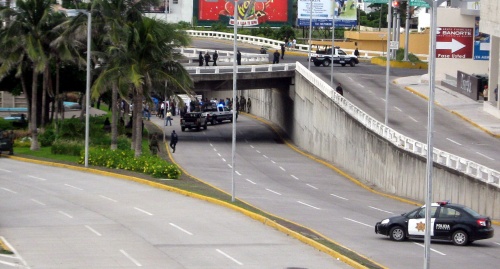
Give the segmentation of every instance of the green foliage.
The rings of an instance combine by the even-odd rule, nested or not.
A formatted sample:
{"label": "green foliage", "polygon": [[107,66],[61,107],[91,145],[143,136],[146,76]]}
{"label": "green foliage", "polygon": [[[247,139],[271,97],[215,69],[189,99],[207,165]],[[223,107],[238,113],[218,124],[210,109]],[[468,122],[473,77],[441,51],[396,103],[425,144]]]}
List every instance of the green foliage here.
{"label": "green foliage", "polygon": [[176,24],[177,28],[177,29],[184,30],[191,29],[191,23],[185,21],[181,21]]}
{"label": "green foliage", "polygon": [[31,137],[22,137],[24,138],[14,140],[14,147],[29,148],[30,148],[31,144]]}
{"label": "green foliage", "polygon": [[11,121],[8,121],[2,118],[0,118],[0,130],[11,130],[13,128],[12,123]]}
{"label": "green foliage", "polygon": [[212,24],[210,30],[212,31],[227,32],[228,30],[227,25],[219,21],[216,23]]}
{"label": "green foliage", "polygon": [[[405,49],[401,48],[397,50],[396,55],[396,61],[403,61],[404,57],[404,50]],[[413,63],[418,62],[422,62],[419,58],[412,53],[408,53],[408,60]]]}
{"label": "green foliage", "polygon": [[53,142],[53,143],[51,147],[51,153],[54,154],[67,155],[76,156],[80,156],[81,152],[84,151],[84,141],[68,140],[62,139],[58,139]]}
{"label": "green foliage", "polygon": [[[157,178],[161,178],[178,179],[181,173],[179,169],[175,166],[158,157],[144,154],[137,158],[134,157],[134,151],[130,150],[117,150],[113,151],[109,149],[99,148],[91,148],[89,151],[89,158],[88,160],[91,165],[117,169],[121,169],[143,173],[150,175]],[[84,164],[84,156],[81,155],[79,163]]]}
{"label": "green foliage", "polygon": [[49,128],[51,129],[47,129],[37,137],[42,147],[44,147],[51,146],[55,140],[56,139],[56,135],[53,129]]}
{"label": "green foliage", "polygon": [[295,38],[295,32],[292,26],[288,25],[284,25],[279,28],[279,29],[275,34],[274,38],[278,40],[283,40],[288,37],[289,40]]}
{"label": "green foliage", "polygon": [[[109,147],[111,144],[111,137],[108,135],[102,135],[104,136],[92,137],[91,140],[91,145],[96,146],[104,148]],[[131,141],[125,136],[123,135],[124,136],[119,136],[117,142],[117,148],[121,150],[131,149],[130,148]]]}

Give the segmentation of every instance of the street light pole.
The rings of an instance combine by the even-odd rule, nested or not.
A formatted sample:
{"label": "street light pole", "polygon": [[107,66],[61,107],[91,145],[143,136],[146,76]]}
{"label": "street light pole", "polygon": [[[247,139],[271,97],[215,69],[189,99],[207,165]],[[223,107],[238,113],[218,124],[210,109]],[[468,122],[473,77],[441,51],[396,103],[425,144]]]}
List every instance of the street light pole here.
{"label": "street light pole", "polygon": [[332,88],[336,88],[334,87],[333,78],[333,72],[334,52],[335,48],[334,44],[335,32],[335,12],[337,7],[336,6],[336,1],[334,1],[333,4],[334,5],[332,17],[332,44],[331,63],[331,80],[330,78],[331,86]]}
{"label": "street light pole", "polygon": [[231,178],[232,185],[231,186],[232,194],[231,201],[234,202],[235,200],[235,183],[234,179],[235,169],[235,161],[236,139],[236,120],[238,111],[237,110],[236,100],[237,94],[237,57],[238,59],[237,50],[237,35],[238,13],[238,0],[234,0],[234,18],[233,22],[234,36],[233,51],[234,55],[233,64],[233,102],[232,106],[233,112],[232,135],[232,145]]}
{"label": "street light pole", "polygon": [[385,116],[384,123],[387,127],[388,125],[388,116],[389,96],[389,89],[390,81],[389,83],[390,77],[389,79],[390,69],[390,62],[391,52],[390,47],[391,35],[392,13],[392,5],[391,0],[388,0],[388,9],[387,20],[388,24],[387,37],[387,44],[386,65],[386,79],[385,110]]}
{"label": "street light pole", "polygon": [[92,21],[91,10],[86,13],[88,18],[87,33],[87,64],[86,69],[87,67],[86,82],[86,99],[85,104],[86,110],[85,115],[86,113],[85,124],[85,162],[84,160],[85,167],[88,167],[89,151],[89,119],[90,95],[91,73],[90,66],[91,60],[91,25]]}
{"label": "street light pole", "polygon": [[314,1],[310,0],[310,14],[309,31],[309,43],[308,60],[308,70],[310,70],[311,64],[311,58],[312,38],[312,20],[313,6],[313,2]]}

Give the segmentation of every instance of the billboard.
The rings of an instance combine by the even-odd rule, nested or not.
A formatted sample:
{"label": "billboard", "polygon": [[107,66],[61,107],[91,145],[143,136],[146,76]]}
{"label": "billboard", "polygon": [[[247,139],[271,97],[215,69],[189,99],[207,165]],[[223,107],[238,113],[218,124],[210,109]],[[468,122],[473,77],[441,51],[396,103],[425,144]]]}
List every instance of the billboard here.
{"label": "billboard", "polygon": [[311,10],[311,4],[312,6],[312,27],[332,27],[332,22],[333,14],[335,14],[335,27],[351,27],[357,25],[357,1],[353,0],[298,0],[297,5],[298,10],[297,13],[297,26],[310,26]]}
{"label": "billboard", "polygon": [[489,60],[490,46],[490,35],[483,33],[479,31],[480,18],[476,16],[475,20],[474,37],[474,60]]}
{"label": "billboard", "polygon": [[473,44],[473,28],[449,27],[438,27],[437,31],[436,40],[436,58],[449,58],[464,59],[468,59],[472,58]]}
{"label": "billboard", "polygon": [[[238,14],[238,26],[257,26],[264,23],[288,23],[289,0],[270,0],[264,1],[260,0],[249,0],[245,1],[238,1],[237,6]],[[234,1],[220,0],[194,0],[198,2],[198,22],[204,22],[225,21],[229,20],[229,25],[234,25]]]}

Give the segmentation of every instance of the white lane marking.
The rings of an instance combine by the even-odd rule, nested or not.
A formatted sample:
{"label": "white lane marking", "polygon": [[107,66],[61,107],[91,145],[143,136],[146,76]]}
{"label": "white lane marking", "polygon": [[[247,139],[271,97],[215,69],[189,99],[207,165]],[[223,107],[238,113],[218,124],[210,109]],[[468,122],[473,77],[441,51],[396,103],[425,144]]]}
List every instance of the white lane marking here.
{"label": "white lane marking", "polygon": [[16,194],[18,193],[14,191],[7,188],[2,187],[1,189],[2,189],[9,192]]}
{"label": "white lane marking", "polygon": [[43,203],[37,200],[33,199],[31,199],[32,201],[41,205],[45,206],[46,204]]}
{"label": "white lane marking", "polygon": [[272,160],[270,161],[274,164],[276,164],[276,162]]}
{"label": "white lane marking", "polygon": [[278,195],[282,195],[282,194],[267,188],[266,189],[266,190],[273,193]]}
{"label": "white lane marking", "polygon": [[409,118],[415,122],[418,122],[416,119],[410,116],[408,116]]}
{"label": "white lane marking", "polygon": [[252,145],[249,146],[252,148],[254,148],[254,146]]}
{"label": "white lane marking", "polygon": [[217,153],[219,157],[223,156],[219,153]]}
{"label": "white lane marking", "polygon": [[348,199],[334,194],[329,194],[337,198],[345,200],[349,200]]}
{"label": "white lane marking", "polygon": [[225,162],[226,162],[225,158],[222,158],[222,161]]}
{"label": "white lane marking", "polygon": [[103,195],[99,195],[99,197],[100,197],[107,200],[114,202],[116,202],[118,201],[111,198],[107,197]]}
{"label": "white lane marking", "polygon": [[133,208],[139,211],[148,215],[152,216],[153,214],[142,209],[135,207]]}
{"label": "white lane marking", "polygon": [[193,235],[192,233],[172,223],[169,223],[170,225],[189,235]]}
{"label": "white lane marking", "polygon": [[0,168],[0,171],[11,173],[12,171]]}
{"label": "white lane marking", "polygon": [[[19,261],[23,264],[25,268],[30,268],[27,263],[12,245],[2,236],[0,236],[0,240],[13,252],[15,253],[15,255]],[[20,265],[18,264],[14,265],[16,266],[16,267]]]}
{"label": "white lane marking", "polygon": [[449,138],[445,138],[451,142],[461,146],[462,144],[459,143]]}
{"label": "white lane marking", "polygon": [[309,184],[305,184],[308,186],[314,189],[318,189],[318,188],[312,185]]}
{"label": "white lane marking", "polygon": [[101,234],[91,227],[87,225],[84,226],[98,236],[103,236]]}
{"label": "white lane marking", "polygon": [[258,184],[248,179],[246,179],[247,181],[255,185],[256,184]]}
{"label": "white lane marking", "polygon": [[299,180],[299,178],[295,177],[297,176],[291,175],[291,177],[297,180]]}
{"label": "white lane marking", "polygon": [[283,167],[279,166],[280,169],[284,171],[286,171]]}
{"label": "white lane marking", "polygon": [[386,100],[383,98],[379,98],[382,99],[385,103]]}
{"label": "white lane marking", "polygon": [[242,176],[240,175],[242,174],[237,171],[235,171],[236,174],[240,176]]}
{"label": "white lane marking", "polygon": [[365,88],[365,86],[359,83],[358,82],[358,86],[362,88]]}
{"label": "white lane marking", "polygon": [[[16,267],[19,265],[17,264],[4,261],[1,261],[0,259],[0,264],[9,265],[7,266]],[[3,255],[2,256],[3,258]]]}
{"label": "white lane marking", "polygon": [[243,263],[242,263],[229,255],[225,253],[219,249],[217,249],[215,250],[226,257],[239,265],[243,265]]}
{"label": "white lane marking", "polygon": [[212,143],[209,143],[210,146],[213,147]]}
{"label": "white lane marking", "polygon": [[69,215],[69,214],[62,211],[58,211],[59,213],[69,218],[73,218],[73,216]]}
{"label": "white lane marking", "polygon": [[344,219],[354,222],[359,224],[364,225],[368,227],[372,227],[372,225],[366,224],[352,219],[346,218],[344,216]]}
{"label": "white lane marking", "polygon": [[499,245],[500,245],[500,243],[496,242],[493,243]]}
{"label": "white lane marking", "polygon": [[143,267],[142,266],[138,261],[131,257],[128,253],[121,249],[120,248],[120,252],[131,261],[137,266],[139,267]]}
{"label": "white lane marking", "polygon": [[231,168],[232,168],[232,165],[230,164],[226,164]]}
{"label": "white lane marking", "polygon": [[217,152],[217,149],[215,148],[212,149]]}
{"label": "white lane marking", "polygon": [[46,181],[47,179],[42,178],[34,176],[28,175],[28,177],[35,179],[41,180],[42,181]]}
{"label": "white lane marking", "polygon": [[315,209],[320,210],[320,208],[313,206],[303,202],[299,201],[296,201],[299,203],[307,206]]}
{"label": "white lane marking", "polygon": [[269,158],[265,155],[263,155],[264,158]]}
{"label": "white lane marking", "polygon": [[255,151],[260,154],[261,152],[258,150]]}
{"label": "white lane marking", "polygon": [[488,159],[493,161],[494,159],[488,156],[478,152],[476,152],[477,154],[482,156]]}
{"label": "white lane marking", "polygon": [[375,210],[376,210],[390,214],[395,214],[392,212],[380,209],[375,207],[369,206],[369,208],[371,208]]}
{"label": "white lane marking", "polygon": [[403,111],[399,108],[395,106],[394,107],[395,109],[401,112]]}
{"label": "white lane marking", "polygon": [[372,94],[374,93],[370,90],[367,91],[371,94]]}
{"label": "white lane marking", "polygon": [[69,184],[64,184],[65,186],[73,188],[79,190],[84,190],[75,186],[73,186]]}
{"label": "white lane marking", "polygon": [[[447,255],[434,249],[430,248],[431,250],[432,251],[444,256]],[[422,247],[426,247],[422,244],[420,243],[413,242],[415,244]]]}
{"label": "white lane marking", "polygon": [[348,77],[348,80],[349,78],[352,82],[353,80],[353,78],[352,77]]}

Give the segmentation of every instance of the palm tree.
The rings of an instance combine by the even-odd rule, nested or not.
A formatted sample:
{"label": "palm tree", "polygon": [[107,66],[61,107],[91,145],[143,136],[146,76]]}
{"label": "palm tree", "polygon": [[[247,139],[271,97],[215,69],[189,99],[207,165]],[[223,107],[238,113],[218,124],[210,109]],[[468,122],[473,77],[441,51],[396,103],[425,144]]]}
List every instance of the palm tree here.
{"label": "palm tree", "polygon": [[[152,1],[141,1],[137,2],[117,0],[103,1],[97,0],[94,4],[95,13],[101,16],[108,29],[107,36],[109,45],[101,56],[105,63],[104,70],[96,81],[93,92],[111,88],[115,97],[117,89],[124,89],[123,85],[128,85],[133,96],[134,111],[133,128],[133,142],[131,146],[135,151],[136,156],[141,155],[142,128],[142,100],[150,100],[149,92],[155,87],[164,87],[165,81],[169,81],[169,85],[173,85],[188,92],[193,83],[183,66],[175,61],[182,57],[179,53],[174,52],[173,48],[189,44],[189,38],[183,33],[178,31],[170,24],[144,17],[140,11],[141,6]],[[129,92],[120,90],[121,97],[127,97]],[[115,78],[116,82],[109,84],[110,78]]]}
{"label": "palm tree", "polygon": [[[24,65],[21,61],[29,63],[32,70],[31,97],[30,103],[30,128],[32,137],[31,146],[31,150],[39,150],[37,126],[38,128],[38,100],[39,74],[43,72],[46,66],[48,59],[43,46],[43,38],[47,30],[46,25],[51,23],[54,13],[51,8],[51,0],[25,0],[16,2],[16,8],[5,8],[0,12],[1,16],[8,23],[2,30],[2,40],[0,41],[2,48],[8,51],[14,51],[18,53],[17,61],[4,61],[0,69],[5,72],[13,68],[18,68],[19,65]],[[3,44],[10,44],[12,47],[4,47]],[[0,73],[1,78],[6,73]]]}

